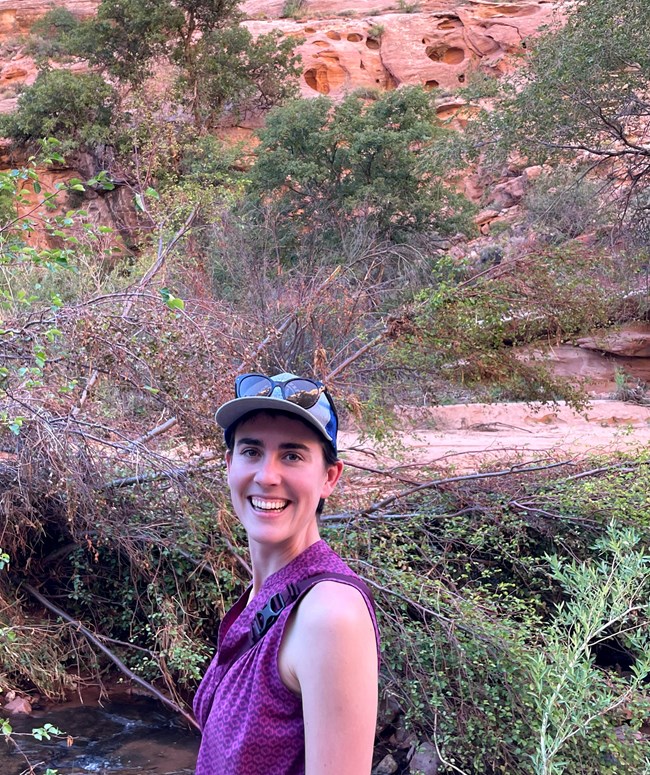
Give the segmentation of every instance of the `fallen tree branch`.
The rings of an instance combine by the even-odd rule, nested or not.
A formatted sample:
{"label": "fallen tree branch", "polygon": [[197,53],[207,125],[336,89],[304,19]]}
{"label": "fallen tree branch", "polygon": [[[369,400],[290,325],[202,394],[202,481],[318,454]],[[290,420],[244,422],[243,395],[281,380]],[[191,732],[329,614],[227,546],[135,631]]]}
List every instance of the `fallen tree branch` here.
{"label": "fallen tree branch", "polygon": [[144,444],[159,435],[165,432],[176,425],[178,421],[175,416],[168,419],[168,420],[147,432],[142,436],[132,442],[130,446],[133,447]]}
{"label": "fallen tree branch", "polygon": [[411,478],[401,476],[395,473],[395,471],[403,467],[398,465],[390,469],[380,469],[362,465],[363,464],[355,463],[345,460],[345,468],[353,468],[362,471],[389,477],[405,484],[415,485],[418,483]]}
{"label": "fallen tree branch", "polygon": [[527,512],[539,514],[545,517],[564,521],[568,521],[603,528],[605,527],[594,520],[584,518],[574,517],[564,514],[560,514],[548,511],[539,507],[528,505],[516,500],[511,500],[508,504],[508,506],[520,509]]}
{"label": "fallen tree branch", "polygon": [[337,376],[355,361],[367,352],[381,343],[385,338],[389,332],[390,329],[386,326],[378,335],[356,351],[340,364],[325,377],[324,382],[328,383]]}
{"label": "fallen tree branch", "polygon": [[175,702],[167,697],[148,682],[135,674],[83,624],[70,616],[46,598],[29,584],[23,583],[23,588],[35,599],[46,608],[69,623],[88,639],[91,643],[99,649],[130,679],[150,693],[164,704],[183,717],[193,728],[200,729],[199,725],[191,715]]}
{"label": "fallen tree branch", "polygon": [[201,462],[180,468],[174,468],[163,471],[154,472],[115,479],[104,484],[101,488],[102,490],[116,489],[169,479],[181,481],[187,477],[205,470],[204,463],[212,460],[217,457],[217,453],[209,453],[201,457]]}
{"label": "fallen tree branch", "polygon": [[70,412],[71,417],[76,418],[86,402],[88,398],[89,394],[98,378],[99,374],[97,370],[93,370],[87,381],[77,405]]}
{"label": "fallen tree branch", "polygon": [[531,466],[524,468],[513,466],[509,469],[493,472],[469,474],[429,481],[403,491],[373,504],[367,508],[359,511],[358,515],[368,515],[384,508],[391,503],[426,489],[430,489],[457,482],[494,478],[551,469],[574,464],[572,459],[539,466]]}

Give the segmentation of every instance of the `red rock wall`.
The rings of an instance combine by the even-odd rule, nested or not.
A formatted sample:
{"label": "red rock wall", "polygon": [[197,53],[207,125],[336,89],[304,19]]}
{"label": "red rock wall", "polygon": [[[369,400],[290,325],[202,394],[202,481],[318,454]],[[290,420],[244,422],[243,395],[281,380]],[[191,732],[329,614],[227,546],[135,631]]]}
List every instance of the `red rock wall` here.
{"label": "red rock wall", "polygon": [[335,99],[356,88],[390,89],[405,84],[419,84],[442,93],[456,89],[466,82],[470,71],[477,70],[496,75],[512,70],[523,49],[522,42],[551,20],[556,6],[550,3],[528,2],[507,4],[481,2],[462,3],[455,1],[421,4],[419,13],[395,13],[372,2],[372,10],[360,9],[357,2],[354,11],[345,9],[345,0],[317,0],[303,9],[305,20],[278,19],[282,4],[276,0],[249,0],[241,7],[250,19],[246,23],[254,35],[280,28],[287,36],[304,37],[304,42],[295,48],[302,56],[304,72],[301,81],[301,92],[304,97],[326,94]]}
{"label": "red rock wall", "polygon": [[64,6],[72,12],[81,16],[88,16],[95,12],[100,0],[0,0],[0,40],[9,36],[23,34],[29,31],[34,22],[54,6]]}

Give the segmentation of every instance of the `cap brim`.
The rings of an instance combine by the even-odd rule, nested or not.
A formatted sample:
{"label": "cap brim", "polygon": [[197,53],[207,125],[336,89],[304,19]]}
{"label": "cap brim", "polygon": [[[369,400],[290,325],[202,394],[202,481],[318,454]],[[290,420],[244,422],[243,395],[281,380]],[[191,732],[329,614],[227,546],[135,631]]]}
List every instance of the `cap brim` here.
{"label": "cap brim", "polygon": [[299,418],[319,432],[327,440],[333,443],[333,441],[323,425],[307,410],[283,398],[277,398],[269,396],[245,396],[231,400],[220,407],[215,414],[215,418],[220,427],[225,430],[242,417],[252,411],[265,410],[271,411],[275,410],[294,415]]}

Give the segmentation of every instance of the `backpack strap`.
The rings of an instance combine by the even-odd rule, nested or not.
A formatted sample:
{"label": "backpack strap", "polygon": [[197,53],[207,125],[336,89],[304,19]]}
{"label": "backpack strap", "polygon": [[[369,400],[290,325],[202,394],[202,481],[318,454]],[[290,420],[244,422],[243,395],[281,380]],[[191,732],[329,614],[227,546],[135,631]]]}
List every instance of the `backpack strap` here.
{"label": "backpack strap", "polygon": [[237,660],[251,649],[263,638],[286,608],[300,599],[317,583],[328,580],[343,582],[358,589],[372,604],[373,600],[371,592],[365,583],[354,576],[333,572],[325,572],[289,584],[279,592],[272,596],[264,607],[256,612],[253,619],[247,641],[232,661]]}

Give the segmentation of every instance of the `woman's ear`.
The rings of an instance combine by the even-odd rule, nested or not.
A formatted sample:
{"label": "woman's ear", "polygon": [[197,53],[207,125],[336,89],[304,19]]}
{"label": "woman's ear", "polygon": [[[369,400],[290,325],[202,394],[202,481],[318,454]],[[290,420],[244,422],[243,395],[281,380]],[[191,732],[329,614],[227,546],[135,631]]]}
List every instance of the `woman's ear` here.
{"label": "woman's ear", "polygon": [[326,473],[327,471],[327,477],[323,485],[323,487],[320,498],[327,498],[334,489],[340,478],[343,470],[343,461],[336,461],[336,463],[327,466]]}

